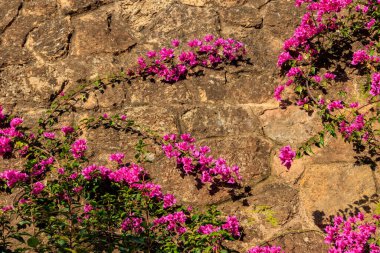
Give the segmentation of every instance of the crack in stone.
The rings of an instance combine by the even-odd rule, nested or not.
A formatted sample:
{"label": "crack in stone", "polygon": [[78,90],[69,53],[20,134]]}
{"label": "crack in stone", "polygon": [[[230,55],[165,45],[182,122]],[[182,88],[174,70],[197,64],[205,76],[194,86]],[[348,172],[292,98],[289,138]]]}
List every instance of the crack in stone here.
{"label": "crack in stone", "polygon": [[175,118],[175,124],[178,131],[178,133],[180,136],[183,132],[181,121],[180,119],[181,117],[178,113]]}
{"label": "crack in stone", "polygon": [[68,15],[72,17],[87,13],[87,12],[94,11],[100,8],[101,7],[113,4],[116,2],[114,1],[107,3],[101,3],[100,0],[98,0],[93,3],[83,7],[76,10],[71,10],[66,13],[66,15]]}
{"label": "crack in stone", "polygon": [[301,173],[296,179],[293,184],[294,185],[298,185],[298,184],[303,177],[304,177],[306,169],[307,168],[303,167],[303,171]]}
{"label": "crack in stone", "polygon": [[267,1],[263,4],[258,7],[258,10],[260,10],[268,4],[274,0],[269,0]]}
{"label": "crack in stone", "polygon": [[217,14],[216,21],[216,29],[218,32],[219,37],[220,35],[221,30],[222,32],[222,27],[221,16],[219,12],[217,11],[214,12]]}
{"label": "crack in stone", "polygon": [[269,0],[267,1],[263,4],[258,7],[258,10],[262,9],[264,7],[268,4],[274,0]]}
{"label": "crack in stone", "polygon": [[64,56],[65,57],[67,57],[69,55],[71,47],[71,45],[73,37],[74,31],[72,31],[68,34],[67,39],[65,50],[66,52]]}
{"label": "crack in stone", "polygon": [[137,42],[134,43],[126,48],[127,49],[119,50],[113,53],[113,56],[118,56],[122,54],[127,52],[131,52],[132,49],[137,46]]}
{"label": "crack in stone", "polygon": [[32,32],[38,28],[39,27],[32,27],[34,28],[30,29],[23,39],[22,43],[21,47],[22,45],[22,48],[25,48],[26,44],[28,41],[29,37]]}
{"label": "crack in stone", "polygon": [[111,33],[112,29],[111,27],[112,21],[112,17],[113,17],[111,13],[110,13],[108,14],[107,15],[107,32],[110,33]]}
{"label": "crack in stone", "polygon": [[261,18],[261,22],[252,26],[256,29],[262,29],[263,27],[264,22],[264,18]]}

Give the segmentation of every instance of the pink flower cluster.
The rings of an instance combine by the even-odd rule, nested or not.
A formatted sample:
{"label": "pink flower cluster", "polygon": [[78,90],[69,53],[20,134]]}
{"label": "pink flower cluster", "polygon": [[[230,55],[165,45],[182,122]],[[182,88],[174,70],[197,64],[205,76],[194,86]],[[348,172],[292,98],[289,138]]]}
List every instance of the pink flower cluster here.
{"label": "pink flower cluster", "polygon": [[34,165],[32,169],[32,176],[38,176],[44,173],[48,167],[48,166],[53,164],[54,162],[54,157],[49,157],[49,158],[42,160]]}
{"label": "pink flower cluster", "polygon": [[0,173],[0,179],[5,181],[7,185],[9,188],[13,188],[18,182],[22,182],[27,180],[28,179],[28,175],[25,173],[15,170],[7,170]]}
{"label": "pink flower cluster", "polygon": [[220,230],[224,230],[228,232],[235,237],[240,237],[241,233],[240,232],[240,226],[238,221],[236,217],[234,216],[228,216],[226,222],[226,223],[221,226],[216,226],[211,224],[201,225],[197,231],[198,233],[207,235]]}
{"label": "pink flower cluster", "polygon": [[[107,179],[114,182],[122,184],[128,184],[129,187],[140,191],[146,196],[163,202],[163,208],[166,209],[175,205],[177,201],[172,194],[163,194],[161,190],[161,186],[148,181],[142,181],[146,174],[142,168],[135,164],[132,164],[128,167],[122,167],[114,171],[102,166],[92,165],[83,168],[81,173],[84,179],[91,180],[95,178]],[[165,229],[180,234],[184,234],[187,230],[185,225],[187,218],[185,213],[181,211],[169,214],[161,217],[154,220],[152,229],[160,225],[165,225]],[[204,234],[208,234],[221,229],[229,232],[235,237],[240,237],[240,229],[238,219],[234,216],[229,216],[226,221],[220,228],[209,224],[201,226],[198,230],[199,233]],[[143,219],[132,215],[124,220],[121,225],[122,230],[127,231],[132,231],[136,233],[141,233],[144,228],[142,227]],[[189,135],[184,135],[182,139],[191,142],[196,141]],[[85,213],[92,208],[85,207]],[[74,179],[76,179],[78,175],[75,175]]]}
{"label": "pink flower cluster", "polygon": [[307,44],[309,40],[319,33],[323,31],[327,28],[326,25],[320,22],[314,22],[314,20],[312,16],[313,15],[311,12],[307,12],[303,17],[301,21],[301,23],[295,30],[292,37],[284,42],[283,48],[285,52],[291,49],[294,49],[300,46],[303,46]]}
{"label": "pink flower cluster", "polygon": [[5,156],[3,155],[12,151],[12,146],[11,139],[7,137],[1,136],[0,137],[0,156]]}
{"label": "pink flower cluster", "polygon": [[[18,127],[23,123],[23,119],[19,118],[16,117],[11,120],[8,127],[0,128],[0,157],[3,157],[5,154],[10,153],[13,151],[12,139],[17,137],[21,137],[24,135],[19,131],[17,130],[17,126]],[[6,118],[6,116],[4,115],[2,106],[0,104],[0,126],[2,125],[6,126],[6,124],[2,124],[2,123]]]}
{"label": "pink flower cluster", "polygon": [[[375,241],[376,225],[364,222],[364,215],[360,213],[357,216],[351,217],[346,220],[339,216],[335,217],[333,226],[327,226],[325,230],[327,234],[325,238],[325,243],[330,244],[329,253],[339,253],[344,252],[361,253],[368,252],[365,250],[369,247],[371,253],[380,253],[380,247],[375,244],[370,242],[370,240]],[[373,218],[378,219],[378,216]]]}
{"label": "pink flower cluster", "polygon": [[373,73],[372,77],[372,81],[371,86],[370,93],[372,96],[376,96],[380,94],[380,73]]}
{"label": "pink flower cluster", "polygon": [[0,209],[4,212],[7,212],[15,209],[14,208],[12,205],[8,205],[3,207]]}
{"label": "pink flower cluster", "polygon": [[12,128],[16,128],[17,127],[23,123],[23,119],[21,118],[13,118],[10,123],[10,127]]}
{"label": "pink flower cluster", "polygon": [[177,232],[175,233],[181,234],[185,233],[187,230],[184,226],[185,223],[187,219],[186,215],[181,211],[180,212],[176,212],[172,214],[169,214],[160,218],[155,219],[152,223],[156,226],[164,224],[165,225],[167,230]]}
{"label": "pink flower cluster", "polygon": [[284,253],[284,251],[282,251],[281,247],[275,246],[264,246],[262,247],[259,246],[252,248],[249,250],[248,249],[248,253]]}
{"label": "pink flower cluster", "polygon": [[143,77],[156,76],[160,77],[167,82],[175,82],[185,78],[189,71],[191,69],[197,66],[208,67],[214,67],[222,63],[229,63],[233,61],[239,60],[246,54],[244,44],[229,38],[228,39],[216,38],[212,35],[206,35],[204,38],[191,40],[186,44],[191,50],[178,52],[178,58],[176,55],[176,48],[180,45],[180,41],[176,39],[172,41],[172,46],[175,48],[167,48],[165,47],[158,51],[148,51],[146,54],[147,58],[139,57],[137,61],[137,65],[134,69],[130,69],[126,72],[132,77],[141,76]]}
{"label": "pink flower cluster", "polygon": [[344,107],[343,102],[341,100],[338,100],[330,102],[327,106],[327,109],[331,111],[335,109],[343,109]]}
{"label": "pink flower cluster", "polygon": [[280,85],[277,87],[276,88],[274,93],[274,97],[277,101],[281,101],[282,100],[281,95],[282,92],[284,91],[285,87],[286,86]]}
{"label": "pink flower cluster", "polygon": [[352,61],[351,62],[352,65],[357,65],[367,61],[371,58],[370,57],[366,51],[364,50],[359,50],[355,52],[354,52]]}
{"label": "pink flower cluster", "polygon": [[100,177],[104,179],[109,177],[109,175],[113,172],[108,168],[103,166],[91,165],[82,169],[81,173],[83,177],[87,180],[91,180],[95,178]]}
{"label": "pink flower cluster", "polygon": [[344,121],[341,122],[339,126],[339,131],[345,135],[345,138],[349,138],[355,130],[356,131],[361,131],[364,127],[365,123],[364,116],[361,114],[357,116],[356,117],[350,125],[346,125],[348,124]]}
{"label": "pink flower cluster", "polygon": [[236,217],[237,216],[228,216],[227,219],[226,223],[222,225],[222,229],[223,229],[229,232],[235,237],[240,237],[240,229],[239,222]]}
{"label": "pink flower cluster", "polygon": [[290,146],[286,146],[282,148],[281,148],[280,152],[279,157],[283,165],[288,169],[290,169],[291,166],[294,159],[296,155],[296,153],[292,150]]}
{"label": "pink flower cluster", "polygon": [[[102,178],[103,180],[107,179],[113,182],[123,184],[128,184],[129,187],[140,191],[146,196],[150,198],[155,198],[163,201],[163,208],[166,209],[175,205],[177,201],[172,194],[167,194],[165,195],[162,193],[161,186],[148,181],[148,182],[141,181],[146,174],[143,168],[135,164],[131,164],[130,166],[126,167],[122,167],[114,171],[108,168],[103,166],[91,165],[86,167],[82,169],[81,174],[85,180],[92,180],[96,178]],[[71,175],[70,178],[76,179],[78,175]]]}
{"label": "pink flower cluster", "polygon": [[121,229],[124,231],[131,231],[138,234],[144,231],[144,227],[142,227],[143,219],[139,217],[133,217],[134,214],[131,214],[131,216],[124,219],[121,225]]}
{"label": "pink flower cluster", "polygon": [[33,184],[32,192],[30,192],[34,195],[37,195],[41,193],[44,190],[45,186],[44,184],[40,182],[37,182]]}
{"label": "pink flower cluster", "polygon": [[114,153],[116,154],[111,154],[109,158],[110,161],[114,161],[118,163],[118,164],[122,164],[123,161],[122,161],[125,157],[126,156],[122,153]]}
{"label": "pink flower cluster", "polygon": [[3,108],[0,104],[0,122],[6,118],[6,115],[5,117],[3,110]]}
{"label": "pink flower cluster", "polygon": [[[284,73],[289,81],[302,85],[308,80],[311,87],[315,81],[318,85],[321,81],[321,76],[315,75],[315,71],[309,71],[304,66],[313,66],[313,61],[319,57],[320,49],[313,43],[318,39],[322,37],[326,34],[338,31],[340,27],[345,28],[346,23],[343,19],[347,17],[342,11],[354,6],[357,13],[351,15],[359,15],[358,20],[363,21],[362,26],[366,29],[371,29],[376,25],[377,21],[372,12],[377,10],[378,7],[373,0],[362,1],[355,5],[355,1],[351,0],[295,0],[296,7],[306,4],[307,13],[303,16],[300,24],[295,30],[291,38],[285,41],[283,45],[283,50],[278,57],[277,66],[286,71]],[[354,52],[351,62],[353,66],[368,62],[380,62],[380,57],[373,55],[377,50],[374,46],[377,41],[372,41],[362,49],[358,50]],[[282,101],[281,94],[288,85],[278,85],[274,92],[274,98],[279,101]],[[371,95],[376,96],[380,93],[380,89],[377,81],[373,80],[370,92]],[[327,73],[323,76],[327,81],[333,80],[337,77],[331,73]],[[303,92],[299,101],[304,101],[309,96]],[[316,101],[309,99],[306,103],[313,103]],[[301,106],[306,104],[302,102],[297,104]],[[339,108],[330,106],[330,110]],[[303,66],[302,71],[298,66]]]}
{"label": "pink flower cluster", "polygon": [[67,135],[74,132],[74,128],[70,126],[65,126],[61,128],[61,132],[62,131],[64,135]]}
{"label": "pink flower cluster", "polygon": [[380,57],[376,55],[369,55],[367,51],[371,51],[372,44],[370,44],[365,47],[365,50],[361,49],[353,53],[353,57],[351,63],[352,65],[356,66],[360,64],[369,63],[376,63],[380,62]]}
{"label": "pink flower cluster", "polygon": [[126,167],[122,167],[108,175],[109,179],[115,182],[123,182],[128,184],[131,185],[140,181],[144,171],[144,169],[135,164],[130,165],[132,166]]}
{"label": "pink flower cluster", "polygon": [[339,12],[353,2],[353,0],[320,0],[320,1],[309,4],[307,8],[310,10],[317,11],[318,13],[318,17],[320,17],[326,13],[337,13]]}
{"label": "pink flower cluster", "polygon": [[43,136],[48,139],[53,139],[51,140],[55,139],[55,133],[53,132],[45,132],[44,131]]}
{"label": "pink flower cluster", "polygon": [[87,144],[86,140],[82,139],[77,139],[72,145],[70,150],[74,158],[78,159],[83,157],[84,155],[84,153],[87,149]]}
{"label": "pink flower cluster", "polygon": [[163,137],[164,143],[162,146],[166,156],[169,158],[175,157],[177,162],[177,166],[179,166],[185,174],[199,175],[202,183],[215,183],[220,182],[230,184],[236,184],[242,179],[239,173],[239,166],[227,166],[226,161],[222,158],[215,159],[210,155],[208,155],[211,149],[207,146],[196,147],[195,140],[190,134],[183,134],[180,136],[173,134],[168,134]]}
{"label": "pink flower cluster", "polygon": [[166,194],[163,199],[164,203],[163,208],[165,209],[175,205],[177,201],[175,197],[173,196],[175,195],[170,194]]}
{"label": "pink flower cluster", "polygon": [[83,212],[86,214],[90,213],[93,209],[93,206],[89,204],[85,204],[83,208]]}
{"label": "pink flower cluster", "polygon": [[221,228],[219,226],[215,226],[211,224],[206,224],[208,225],[204,225],[200,226],[198,230],[197,231],[198,233],[207,235],[212,233],[215,232],[219,231]]}

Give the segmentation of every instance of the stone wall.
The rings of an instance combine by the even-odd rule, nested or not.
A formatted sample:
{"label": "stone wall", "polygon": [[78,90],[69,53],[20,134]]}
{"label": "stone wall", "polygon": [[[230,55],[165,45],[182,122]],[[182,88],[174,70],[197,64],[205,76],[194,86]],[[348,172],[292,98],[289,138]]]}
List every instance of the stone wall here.
{"label": "stone wall", "polygon": [[[295,8],[292,0],[11,0],[0,0],[0,102],[8,112],[25,115],[29,123],[38,119],[50,104],[52,95],[69,89],[84,80],[117,72],[134,63],[137,57],[146,51],[168,45],[171,39],[177,38],[183,41],[210,33],[243,41],[247,45],[248,53],[252,63],[220,70],[207,70],[204,76],[191,78],[172,85],[156,82],[135,81],[130,84],[124,83],[106,90],[104,94],[92,93],[89,100],[63,120],[72,122],[89,115],[123,112],[140,123],[147,125],[160,133],[175,132],[190,132],[202,143],[210,145],[215,155],[225,157],[229,162],[240,166],[249,197],[233,200],[227,192],[221,191],[210,196],[207,189],[197,189],[191,177],[182,178],[176,170],[174,162],[164,159],[159,149],[154,151],[154,163],[148,168],[155,181],[163,185],[164,190],[172,192],[184,203],[202,208],[214,203],[227,214],[237,214],[245,230],[244,242],[235,243],[234,247],[243,252],[248,247],[264,241],[283,246],[287,252],[326,252],[321,227],[329,221],[331,215],[370,210],[377,200],[379,174],[366,166],[355,166],[354,153],[349,145],[337,140],[328,140],[329,146],[322,150],[316,150],[316,155],[296,161],[292,170],[287,173],[276,157],[279,147],[289,144],[296,146],[316,132],[319,126],[317,117],[307,115],[297,108],[280,109],[277,102],[272,99],[273,88],[278,84],[277,56],[281,49],[283,40],[290,36],[302,13]],[[105,160],[108,153],[120,150],[131,154],[135,137],[125,136],[120,133],[96,130],[85,134],[92,148]],[[270,206],[278,222],[277,227],[264,220],[265,216],[257,211],[258,206]]]}

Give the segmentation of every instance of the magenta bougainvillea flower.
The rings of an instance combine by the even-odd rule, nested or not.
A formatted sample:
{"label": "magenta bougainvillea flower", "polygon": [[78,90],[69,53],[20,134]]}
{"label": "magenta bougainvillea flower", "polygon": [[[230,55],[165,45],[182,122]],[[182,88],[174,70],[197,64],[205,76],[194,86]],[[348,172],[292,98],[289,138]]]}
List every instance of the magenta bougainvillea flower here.
{"label": "magenta bougainvillea flower", "polygon": [[25,173],[15,170],[6,170],[0,173],[0,179],[6,181],[9,188],[13,188],[18,182],[26,181],[24,180],[28,179],[28,175]]}
{"label": "magenta bougainvillea flower", "polygon": [[162,148],[168,158],[174,157],[180,169],[186,174],[193,174],[198,175],[202,183],[222,182],[233,185],[238,184],[242,179],[239,172],[240,170],[238,166],[228,166],[223,158],[215,158],[208,154],[212,150],[207,146],[202,146],[198,147],[195,143],[195,139],[189,134],[183,134],[179,136],[172,134],[168,134],[163,137],[164,143]]}
{"label": "magenta bougainvillea flower", "polygon": [[211,234],[211,233],[219,231],[221,228],[219,226],[215,226],[211,224],[206,224],[208,225],[204,225],[200,226],[197,232],[201,234]]}
{"label": "magenta bougainvillea flower", "polygon": [[11,144],[12,142],[10,138],[2,136],[0,136],[0,156],[4,156],[4,154],[5,154],[12,151],[12,144]]}
{"label": "magenta bougainvillea flower", "polygon": [[45,186],[42,182],[37,182],[33,184],[32,192],[30,192],[34,195],[37,195],[41,193],[44,190]]}
{"label": "magenta bougainvillea flower", "polygon": [[236,216],[228,216],[227,219],[226,223],[222,225],[222,229],[223,229],[229,232],[234,236],[236,237],[240,237],[241,233],[240,232],[240,228],[238,218],[237,220]]}
{"label": "magenta bougainvillea flower", "polygon": [[67,135],[74,132],[74,128],[70,126],[65,126],[61,128],[61,131],[65,134],[63,135]]}
{"label": "magenta bougainvillea flower", "polygon": [[118,163],[118,164],[122,164],[123,162],[123,160],[125,156],[123,153],[113,153],[115,154],[111,154],[109,157],[109,160],[112,161],[114,161]]}
{"label": "magenta bougainvillea flower", "polygon": [[[374,243],[369,240],[371,239],[375,239],[377,229],[376,224],[364,222],[364,216],[361,212],[355,216],[349,217],[346,221],[340,216],[336,216],[334,219],[334,224],[325,228],[326,235],[325,239],[325,243],[330,244],[329,253],[342,252],[353,252],[362,253],[367,252],[376,253],[380,253],[380,247]],[[379,216],[374,216],[374,220],[377,221],[379,218]],[[369,252],[365,250],[369,248]]]}
{"label": "magenta bougainvillea flower", "polygon": [[284,146],[280,151],[279,157],[283,165],[288,169],[290,169],[291,166],[294,159],[296,155],[296,152],[293,151],[290,146]]}
{"label": "magenta bougainvillea flower", "polygon": [[84,153],[87,149],[87,144],[86,140],[83,139],[79,139],[73,143],[70,150],[74,158],[78,159],[84,156]]}
{"label": "magenta bougainvillea flower", "polygon": [[372,81],[371,86],[370,93],[372,96],[376,96],[380,94],[380,73],[374,73],[372,76]]}
{"label": "magenta bougainvillea flower", "polygon": [[137,234],[142,232],[144,231],[144,227],[142,227],[143,219],[144,218],[137,217],[133,217],[134,214],[132,212],[131,216],[123,220],[123,221],[121,225],[121,229],[124,231],[132,231]]}
{"label": "magenta bougainvillea flower", "polygon": [[23,123],[23,119],[21,118],[13,118],[10,123],[10,127],[15,128]]}
{"label": "magenta bougainvillea flower", "polygon": [[55,139],[55,133],[53,132],[44,132],[43,135],[45,138],[50,139]]}

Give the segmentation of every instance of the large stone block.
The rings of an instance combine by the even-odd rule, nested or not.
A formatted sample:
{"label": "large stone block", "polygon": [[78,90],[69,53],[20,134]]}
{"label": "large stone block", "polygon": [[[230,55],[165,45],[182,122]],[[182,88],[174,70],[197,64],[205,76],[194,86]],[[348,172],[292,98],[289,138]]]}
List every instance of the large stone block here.
{"label": "large stone block", "polygon": [[356,203],[362,199],[369,198],[376,193],[376,185],[373,173],[369,166],[354,166],[351,164],[338,163],[336,164],[320,164],[307,166],[303,177],[300,181],[300,205],[304,213],[309,220],[320,226],[330,223],[330,218],[336,215],[341,215],[348,216],[359,211],[366,212],[370,210],[373,205],[370,201],[364,205],[358,206]]}
{"label": "large stone block", "polygon": [[71,55],[78,56],[104,53],[113,54],[125,51],[131,48],[136,42],[134,38],[130,33],[130,30],[124,21],[120,17],[115,10],[111,8],[106,12],[98,10],[79,16],[73,23],[75,30],[73,37]]}
{"label": "large stone block", "polygon": [[35,53],[47,60],[55,60],[63,56],[67,56],[69,49],[72,37],[73,30],[70,26],[69,19],[61,19],[57,20],[50,20],[44,23],[37,28],[32,32],[30,36],[29,47],[33,49]]}
{"label": "large stone block", "polygon": [[240,135],[249,133],[258,132],[260,128],[260,125],[257,117],[251,113],[251,111],[239,106],[209,105],[211,106],[198,106],[187,110],[181,117],[181,123],[183,132],[187,132],[192,133],[196,136],[201,138],[208,137],[219,137],[231,135]]}
{"label": "large stone block", "polygon": [[297,107],[289,107],[285,110],[278,109],[274,110],[266,110],[260,118],[263,123],[263,129],[266,136],[275,141],[283,145],[287,145],[291,144],[298,145],[307,140],[321,130],[320,120],[316,114],[309,116],[306,112],[301,110]]}

